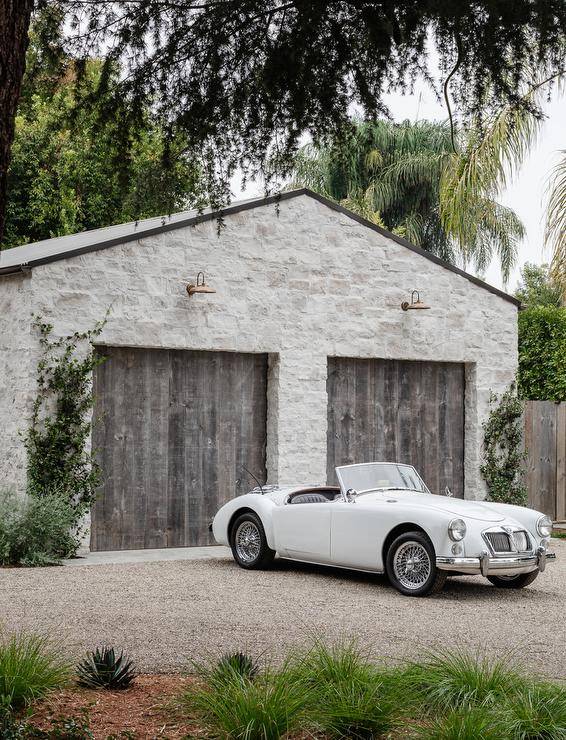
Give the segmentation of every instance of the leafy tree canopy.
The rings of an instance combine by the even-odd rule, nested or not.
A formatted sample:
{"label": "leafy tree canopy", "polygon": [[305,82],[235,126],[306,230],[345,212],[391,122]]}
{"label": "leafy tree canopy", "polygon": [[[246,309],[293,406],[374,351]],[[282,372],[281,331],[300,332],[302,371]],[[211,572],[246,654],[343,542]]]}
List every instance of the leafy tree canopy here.
{"label": "leafy tree canopy", "polygon": [[[528,105],[520,96],[535,68],[551,73],[564,66],[564,40],[566,32],[566,6],[562,0],[467,1],[421,0],[311,0],[130,0],[124,1],[70,0],[62,4],[70,11],[72,32],[71,47],[76,54],[103,53],[107,58],[99,92],[105,96],[111,90],[116,105],[128,104],[133,112],[149,104],[173,130],[184,132],[191,148],[200,154],[212,204],[229,198],[230,179],[238,167],[245,177],[263,175],[269,188],[275,176],[288,175],[301,134],[308,131],[315,142],[348,126],[351,103],[358,103],[367,121],[387,113],[383,93],[408,89],[419,75],[430,79],[429,52],[435,47],[443,75],[450,76],[450,92],[463,116],[480,117],[494,105],[513,101]],[[109,72],[118,62],[123,71],[118,85]]]}
{"label": "leafy tree canopy", "polygon": [[379,121],[375,122],[354,122],[349,137],[338,137],[326,145],[306,145],[296,158],[294,177],[296,185],[304,185],[338,201],[363,216],[451,262],[472,263],[479,272],[485,270],[496,253],[500,259],[505,280],[515,260],[518,240],[523,236],[523,226],[513,211],[497,203],[493,198],[493,188],[480,188],[466,196],[466,208],[473,227],[468,226],[464,231],[451,227],[456,218],[446,219],[449,208],[460,206],[453,198],[446,198],[446,183],[452,184],[455,172],[459,172],[472,144],[467,136],[457,133],[457,139],[463,154],[453,150],[453,134],[448,123],[426,121],[397,123]]}
{"label": "leafy tree canopy", "polygon": [[181,138],[167,138],[149,110],[142,111],[139,123],[134,133],[124,119],[124,112],[117,109],[114,118],[101,118],[99,107],[90,105],[92,95],[99,85],[103,67],[102,60],[88,60],[77,85],[76,63],[59,52],[56,44],[42,45],[40,39],[51,19],[44,15],[32,36],[26,76],[16,122],[16,131],[9,174],[5,247],[162,214],[187,207],[197,199],[199,188],[198,169],[188,156]]}
{"label": "leafy tree canopy", "polygon": [[539,265],[526,262],[521,272],[521,279],[515,292],[515,297],[519,299],[525,307],[531,308],[536,306],[555,307],[561,306],[561,288],[554,283],[550,273],[550,267],[546,264]]}

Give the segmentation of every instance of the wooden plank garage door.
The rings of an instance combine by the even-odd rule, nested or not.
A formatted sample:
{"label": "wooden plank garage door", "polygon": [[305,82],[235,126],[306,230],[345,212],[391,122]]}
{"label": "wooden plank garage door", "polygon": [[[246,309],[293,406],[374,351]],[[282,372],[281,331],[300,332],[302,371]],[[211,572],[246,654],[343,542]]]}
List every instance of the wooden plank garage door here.
{"label": "wooden plank garage door", "polygon": [[213,542],[207,526],[221,504],[256,485],[241,468],[247,467],[263,482],[265,477],[267,355],[173,350],[137,349],[104,347],[99,351],[108,358],[95,371],[95,420],[93,443],[104,475],[101,490],[92,510],[91,545],[92,550],[134,549],[207,545]]}
{"label": "wooden plank garage door", "polygon": [[328,466],[327,470],[328,482],[335,482],[334,466],[373,461],[396,461],[414,465],[433,493],[443,493],[448,485],[454,496],[464,497],[464,364],[453,363],[341,358],[333,357],[328,359]]}

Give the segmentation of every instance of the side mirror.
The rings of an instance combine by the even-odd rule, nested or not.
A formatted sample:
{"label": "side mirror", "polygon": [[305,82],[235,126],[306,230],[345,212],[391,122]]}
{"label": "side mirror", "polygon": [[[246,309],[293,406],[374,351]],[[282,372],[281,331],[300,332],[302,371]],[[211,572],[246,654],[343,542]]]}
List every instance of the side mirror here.
{"label": "side mirror", "polygon": [[445,488],[445,496],[450,497],[454,496],[453,495],[449,487],[447,485]]}
{"label": "side mirror", "polygon": [[346,491],[346,501],[350,503],[354,503],[355,501],[355,497],[357,496],[357,492],[355,489],[351,488]]}

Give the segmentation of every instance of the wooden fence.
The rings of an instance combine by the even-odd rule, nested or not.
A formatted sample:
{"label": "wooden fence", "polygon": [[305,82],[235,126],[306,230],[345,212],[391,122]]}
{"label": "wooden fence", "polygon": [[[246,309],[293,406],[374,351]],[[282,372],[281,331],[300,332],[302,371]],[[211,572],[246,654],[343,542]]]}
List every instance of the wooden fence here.
{"label": "wooden fence", "polygon": [[524,423],[525,435],[525,445],[527,450],[526,471],[526,483],[528,490],[530,506],[547,514],[555,520],[562,521],[566,520],[566,402],[557,403],[549,401],[527,401],[525,407]]}

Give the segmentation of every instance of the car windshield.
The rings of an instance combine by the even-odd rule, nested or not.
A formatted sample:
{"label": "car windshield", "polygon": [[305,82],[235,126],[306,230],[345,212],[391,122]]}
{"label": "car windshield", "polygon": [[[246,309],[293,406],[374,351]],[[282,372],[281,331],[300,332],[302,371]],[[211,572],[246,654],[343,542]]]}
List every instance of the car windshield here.
{"label": "car windshield", "polygon": [[344,491],[353,489],[359,494],[377,490],[398,489],[404,489],[421,492],[430,493],[428,488],[421,479],[414,467],[407,465],[391,463],[368,463],[344,466],[336,468],[338,479]]}

